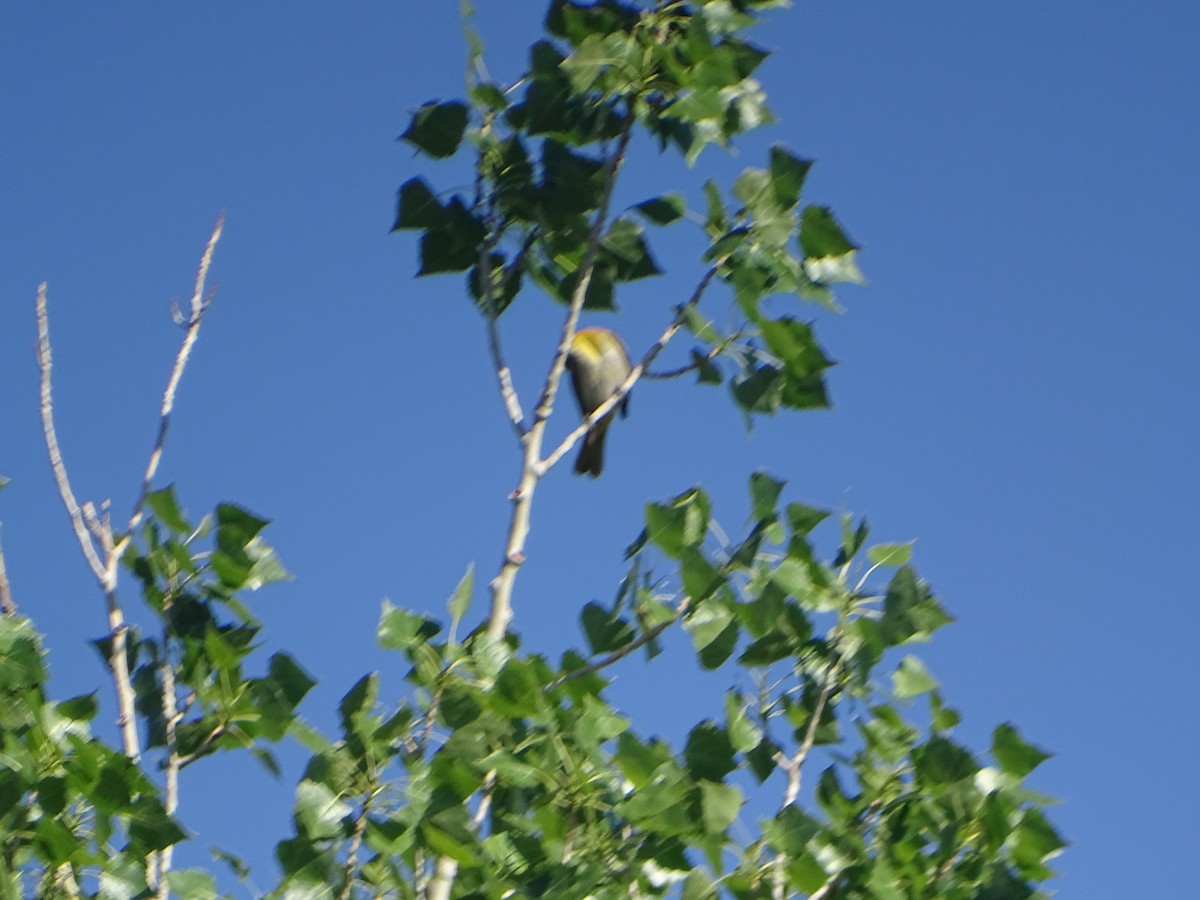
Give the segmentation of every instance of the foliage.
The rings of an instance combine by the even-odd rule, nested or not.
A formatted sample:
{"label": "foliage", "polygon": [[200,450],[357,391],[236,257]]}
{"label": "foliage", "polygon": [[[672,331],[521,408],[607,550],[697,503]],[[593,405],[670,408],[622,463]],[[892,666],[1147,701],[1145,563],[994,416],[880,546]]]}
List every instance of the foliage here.
{"label": "foliage", "polygon": [[[375,673],[363,676],[340,701],[338,733],[324,736],[296,716],[313,679],[285,652],[271,656],[261,676],[245,672],[260,633],[244,594],[288,575],[261,535],[267,522],[230,503],[193,526],[168,488],[144,495],[146,515],[119,558],[147,601],[149,627],[121,633],[145,755],[110,748],[88,731],[100,704],[96,694],[51,702],[39,635],[25,618],[0,616],[0,896],[215,897],[216,878],[201,870],[170,870],[170,847],[190,837],[175,806],[173,779],[215,752],[246,749],[277,772],[270,745],[290,735],[311,752],[296,792],[292,832],[277,844],[280,897],[727,897],[1018,898],[1035,896],[1063,844],[1024,779],[1047,757],[1012,725],[1000,725],[985,755],[955,739],[959,716],[912,648],[952,620],[911,565],[911,544],[870,544],[868,523],[784,499],[785,483],[759,471],[749,478],[751,521],[741,538],[718,540],[710,498],[699,486],[645,507],[644,522],[626,551],[627,572],[612,605],[589,603],[579,613],[582,644],[554,658],[522,650],[507,594],[523,554],[517,513],[485,625],[467,631],[475,575],[469,570],[447,602],[448,621],[385,604],[376,639],[405,662],[409,690],[396,702]],[[507,308],[534,289],[566,306],[564,347],[581,309],[614,310],[621,285],[663,272],[646,229],[699,223],[704,245],[694,291],[664,313],[668,325],[644,364],[681,328],[695,340],[691,367],[702,385],[725,382],[745,416],[825,406],[828,360],[796,300],[837,308],[830,286],[860,280],[855,246],[828,208],[801,200],[810,162],[779,146],[726,189],[709,180],[694,212],[681,192],[664,192],[610,212],[620,169],[647,141],[693,165],[704,149],[772,121],[763,90],[752,76],[767,54],[741,35],[780,0],[585,4],[554,0],[524,75],[510,86],[482,78],[482,46],[471,27],[468,96],[417,109],[401,139],[434,160],[469,154],[475,177],[471,191],[443,193],[421,176],[401,185],[394,228],[418,232],[419,276],[460,272],[489,328],[500,387],[527,454],[514,507],[520,511],[558,450],[542,459],[540,426],[553,406],[562,353],[530,419],[506,381],[496,323]],[[668,743],[627,718],[606,699],[609,671],[640,650],[654,666],[665,631],[686,632],[700,669],[722,673],[730,687],[684,737]],[[735,316],[706,314],[700,309],[713,283],[726,287]],[[113,673],[114,633],[96,644]],[[828,534],[838,547],[830,559],[815,549]],[[785,313],[768,312],[766,299],[783,294]]]}

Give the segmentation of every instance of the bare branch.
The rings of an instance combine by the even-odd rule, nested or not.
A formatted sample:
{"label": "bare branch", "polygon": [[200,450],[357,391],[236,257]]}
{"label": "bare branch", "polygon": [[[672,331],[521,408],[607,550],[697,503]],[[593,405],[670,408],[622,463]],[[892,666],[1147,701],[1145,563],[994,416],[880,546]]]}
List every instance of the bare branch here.
{"label": "bare branch", "polygon": [[47,306],[47,286],[44,281],[37,289],[36,310],[38,331],[37,354],[40,372],[40,406],[44,437],[56,484],[69,516],[78,542],[89,566],[103,589],[107,589],[104,579],[105,566],[97,552],[79,504],[72,490],[58,441],[53,416],[53,405],[51,385],[52,353],[49,332]]}
{"label": "bare branch", "polygon": [[[163,396],[158,432],[125,533],[116,540],[106,502],[98,515],[90,502],[80,506],[73,491],[55,431],[51,383],[52,353],[49,334],[46,284],[39,285],[36,304],[38,332],[37,355],[40,372],[40,404],[44,437],[54,477],[84,556],[105,597],[110,639],[109,668],[112,673],[119,711],[118,720],[125,755],[135,761],[141,757],[135,710],[135,699],[127,659],[127,626],[117,593],[118,571],[121,557],[132,539],[133,531],[143,518],[145,503],[162,457],[176,393],[212,295],[205,285],[214,250],[225,223],[221,216],[214,227],[200,261],[186,324],[186,330]],[[172,850],[167,848],[147,858],[146,874],[149,885],[159,898],[168,897],[167,873],[171,867]],[[174,672],[168,662],[160,672],[163,682],[163,709],[170,737],[179,718],[175,693]],[[169,745],[166,778],[166,810],[173,814],[178,802],[177,774],[185,761],[176,754],[172,739]]]}
{"label": "bare branch", "polygon": [[[144,512],[144,504],[161,460],[178,387],[193,347],[198,337],[203,316],[211,301],[211,294],[207,293],[205,285],[215,246],[223,231],[224,219],[223,214],[218,220],[210,236],[200,261],[191,300],[186,332],[180,347],[165,390],[161,407],[159,429],[126,531],[126,536],[121,542],[121,550],[132,532],[140,522]],[[119,552],[114,552],[113,556],[119,556]]]}
{"label": "bare branch", "polygon": [[[775,761],[785,771],[787,778],[785,793],[781,809],[793,804],[798,796],[801,784],[802,768],[815,742],[815,736],[828,701],[833,692],[835,673],[837,668],[834,664],[826,675],[816,702],[802,742],[796,753],[790,759],[781,752],[775,753]],[[785,854],[777,851],[774,875],[773,900],[784,900],[786,893],[786,878],[785,867],[787,858]],[[824,896],[824,886],[819,896]]]}
{"label": "bare branch", "polygon": [[4,555],[2,545],[0,545],[0,614],[8,616],[12,616],[16,614],[17,608],[13,599],[7,574]]}

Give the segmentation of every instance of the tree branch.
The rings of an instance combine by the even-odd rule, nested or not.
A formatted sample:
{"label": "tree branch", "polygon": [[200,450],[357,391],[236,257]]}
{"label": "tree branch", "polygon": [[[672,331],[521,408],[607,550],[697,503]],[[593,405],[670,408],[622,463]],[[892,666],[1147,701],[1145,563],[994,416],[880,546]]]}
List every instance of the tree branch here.
{"label": "tree branch", "polygon": [[[551,411],[592,274],[606,222],[616,179],[628,149],[635,117],[631,110],[610,159],[603,192],[579,269],[580,274],[562,330],[562,334],[533,417],[533,423],[521,438],[524,451],[521,474],[516,489],[512,492],[513,508],[504,554],[499,572],[491,582],[492,599],[487,631],[492,641],[502,639],[512,618],[511,595],[517,572],[525,557],[524,548],[530,527],[531,507],[534,491],[544,469],[539,462],[546,424]],[[432,900],[445,900],[446,895],[433,892],[443,884],[436,874],[430,888]]]}
{"label": "tree branch", "polygon": [[[787,783],[781,809],[793,804],[797,799],[801,784],[802,768],[815,742],[815,736],[828,701],[833,691],[833,684],[836,664],[828,671],[818,697],[802,743],[793,756],[788,758],[781,752],[775,753],[775,761],[787,774]],[[786,874],[784,870],[787,858],[784,853],[778,852],[774,862],[775,869],[774,873],[773,900],[784,900],[786,893]]]}
{"label": "tree branch", "polygon": [[[144,514],[145,503],[162,457],[177,390],[211,298],[205,285],[214,250],[223,230],[223,215],[214,226],[199,264],[185,332],[163,396],[158,431],[125,533],[115,540],[106,505],[98,516],[90,503],[81,506],[75,497],[59,444],[54,421],[51,376],[53,364],[48,321],[46,283],[39,285],[36,302],[37,356],[40,373],[40,408],[45,442],[54,477],[82,553],[105,597],[111,645],[108,659],[118,703],[118,722],[124,755],[137,762],[141,751],[136,719],[135,700],[127,658],[128,628],[117,593],[119,562]],[[147,859],[147,882],[158,897],[167,897],[166,875],[172,862],[170,847]],[[172,813],[177,805],[177,774],[184,761],[169,750],[165,808]],[[164,686],[163,703],[169,729],[177,715],[174,693],[174,673],[168,662],[163,671]],[[171,712],[167,711],[169,683]]]}
{"label": "tree branch", "polygon": [[13,599],[5,565],[5,561],[2,544],[0,546],[0,614],[8,616],[12,616],[16,614],[17,608]]}

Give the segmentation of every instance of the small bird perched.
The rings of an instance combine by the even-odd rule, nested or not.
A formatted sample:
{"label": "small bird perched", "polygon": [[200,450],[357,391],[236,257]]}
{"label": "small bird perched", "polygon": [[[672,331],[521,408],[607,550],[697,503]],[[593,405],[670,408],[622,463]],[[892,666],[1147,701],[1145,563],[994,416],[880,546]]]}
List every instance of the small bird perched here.
{"label": "small bird perched", "polygon": [[[565,363],[582,415],[586,418],[610,397],[629,375],[632,367],[624,343],[613,331],[600,327],[589,327],[578,330],[574,335]],[[617,410],[627,417],[629,398],[627,394],[614,409],[592,425],[585,435],[574,469],[576,474],[588,474],[596,478],[601,474],[604,462],[604,442],[608,428]]]}

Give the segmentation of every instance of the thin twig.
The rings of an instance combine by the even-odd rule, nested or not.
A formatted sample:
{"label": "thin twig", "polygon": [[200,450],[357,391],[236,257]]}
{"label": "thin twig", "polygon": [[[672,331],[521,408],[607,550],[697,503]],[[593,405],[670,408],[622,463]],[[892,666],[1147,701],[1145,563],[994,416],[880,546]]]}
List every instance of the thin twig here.
{"label": "thin twig", "polygon": [[0,614],[8,616],[12,616],[16,614],[17,608],[13,599],[5,565],[5,561],[2,544],[0,546]]}
{"label": "thin twig", "polygon": [[143,516],[145,501],[161,460],[178,387],[193,347],[198,337],[203,317],[211,301],[211,294],[206,292],[205,285],[215,246],[223,231],[224,219],[223,214],[218,220],[209,238],[198,268],[185,335],[177,354],[163,397],[160,413],[159,430],[142,480],[142,484],[121,544],[126,543]]}
{"label": "thin twig", "polygon": [[44,281],[38,288],[36,306],[38,330],[37,353],[40,372],[40,406],[44,437],[55,481],[71,521],[75,534],[89,567],[104,589],[104,564],[97,553],[80,507],[72,490],[59,445],[53,418],[53,406],[51,385],[52,353],[49,332],[47,308],[47,286]]}
{"label": "thin twig", "polygon": [[670,380],[689,373],[698,369],[703,365],[709,363],[723,352],[728,345],[737,339],[741,335],[735,335],[711,347],[708,352],[692,362],[669,370],[654,371],[648,370],[642,373],[642,378],[650,380]]}
{"label": "thin twig", "polygon": [[551,690],[565,683],[597,672],[611,665],[654,640],[682,617],[689,605],[689,597],[683,597],[677,606],[672,617],[650,628],[637,637],[601,658],[587,665],[563,674],[546,685],[546,690]]}

